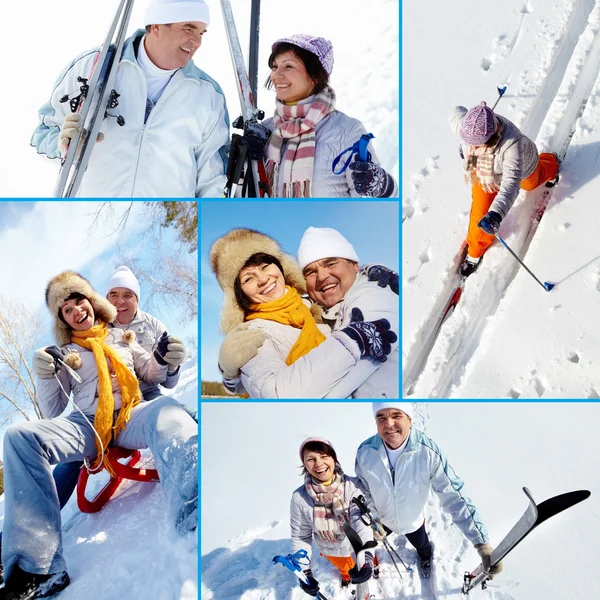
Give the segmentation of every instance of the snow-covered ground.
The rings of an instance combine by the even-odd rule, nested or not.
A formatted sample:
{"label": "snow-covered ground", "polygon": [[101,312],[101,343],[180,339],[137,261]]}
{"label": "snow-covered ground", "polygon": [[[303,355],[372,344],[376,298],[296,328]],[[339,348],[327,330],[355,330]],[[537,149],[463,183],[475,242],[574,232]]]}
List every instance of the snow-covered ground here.
{"label": "snow-covered ground", "polygon": [[[600,150],[600,0],[515,0],[482,4],[467,0],[449,3],[415,2],[403,4],[403,391],[415,398],[600,398],[598,326],[596,316],[600,300],[600,247],[597,242]],[[491,106],[497,97],[496,88],[508,82],[508,90],[496,109],[536,142],[539,151],[560,151],[573,133],[558,184],[532,240],[527,239],[530,219],[541,192],[521,193],[499,232],[539,279],[557,284],[550,293],[543,290],[499,243],[487,252],[478,272],[467,280],[461,301],[435,341],[436,324],[453,286],[455,259],[466,234],[471,192],[462,182],[462,162],[458,155],[457,141],[446,122],[450,108],[458,104],[470,107],[485,99]]]}
{"label": "snow-covered ground", "polygon": [[[166,509],[166,501],[160,484],[137,482],[124,480],[111,500],[96,514],[85,514],[79,511],[75,493],[62,511],[63,547],[71,583],[60,595],[60,600],[79,600],[86,598],[97,600],[113,600],[118,597],[134,600],[195,600],[198,596],[198,544],[196,532],[182,536],[176,532],[171,517]],[[198,409],[197,362],[195,358],[183,365],[179,385],[168,394],[193,409]],[[109,479],[104,471],[89,479],[86,496],[92,499]],[[142,454],[142,465],[153,468],[152,454],[146,449]],[[0,528],[4,518],[4,495],[0,499]]]}
{"label": "snow-covered ground", "polygon": [[[595,441],[600,405],[585,403],[436,403],[418,405],[416,423],[442,448],[459,476],[465,481],[465,492],[476,505],[495,545],[504,537],[528,506],[522,487],[527,485],[538,503],[552,496],[577,489],[590,489],[592,498],[543,524],[504,560],[504,572],[491,582],[487,591],[473,590],[469,596],[475,600],[591,600],[600,596],[600,582],[595,575],[600,539],[600,480],[598,476]],[[298,447],[307,436],[322,436],[332,441],[345,472],[352,475],[356,449],[362,441],[376,432],[370,404],[358,403],[204,403],[202,407],[202,437],[201,596],[203,600],[302,600],[308,597],[297,586],[296,578],[282,567],[270,564],[273,556],[291,551],[288,509],[292,491],[302,484]],[[430,498],[427,510],[427,525],[436,549],[434,579],[426,582],[416,572],[400,580],[386,555],[381,570],[380,586],[373,584],[374,599],[433,600],[464,600],[461,590],[463,572],[473,570],[479,563],[477,553],[440,509],[435,498]],[[313,570],[328,600],[346,600],[334,568],[321,557],[314,556]],[[401,535],[392,540],[405,562],[416,567],[416,553]]]}

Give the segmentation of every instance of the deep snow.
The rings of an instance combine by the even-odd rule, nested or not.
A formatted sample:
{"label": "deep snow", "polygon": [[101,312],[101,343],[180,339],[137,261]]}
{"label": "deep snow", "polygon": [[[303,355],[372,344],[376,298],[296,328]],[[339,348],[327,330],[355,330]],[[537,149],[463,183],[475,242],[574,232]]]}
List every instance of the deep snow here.
{"label": "deep snow", "polygon": [[[600,536],[599,482],[595,458],[595,435],[600,406],[596,404],[466,403],[418,404],[416,422],[446,453],[448,460],[465,483],[464,490],[477,507],[495,546],[528,507],[522,487],[527,485],[538,503],[552,496],[577,489],[591,489],[592,498],[545,523],[504,560],[505,570],[485,591],[475,590],[468,596],[476,600],[590,600],[600,595],[600,583],[594,573]],[[290,553],[289,502],[293,491],[302,483],[298,450],[303,438],[318,435],[332,441],[345,472],[352,475],[356,449],[362,441],[377,432],[369,403],[245,403],[202,403],[202,438],[201,597],[205,600],[306,599],[292,574],[279,565],[271,566],[273,555]],[[464,600],[461,590],[463,572],[473,570],[479,562],[476,552],[430,496],[427,512],[428,528],[436,548],[435,586],[421,580],[417,573],[399,580],[390,561],[384,557],[380,588],[374,587],[375,599]],[[328,600],[345,600],[333,568],[322,558],[316,557],[312,566]],[[393,541],[405,561],[416,567],[416,553],[400,535]]]}
{"label": "deep snow", "polygon": [[[485,11],[469,0],[435,5],[436,20],[426,18],[433,6],[431,2],[404,4],[403,155],[403,390],[415,398],[600,398],[597,364],[600,359],[595,315],[600,297],[600,255],[595,238],[600,215],[597,209],[600,136],[600,2],[585,0],[486,3]],[[466,233],[471,193],[462,182],[462,167],[455,139],[446,121],[450,107],[460,104],[470,107],[484,99],[493,104],[497,87],[508,81],[508,90],[496,109],[536,142],[539,151],[560,151],[573,133],[559,181],[533,239],[527,239],[528,225],[540,192],[522,193],[499,231],[540,280],[557,283],[553,291],[545,292],[498,243],[489,250],[477,273],[468,279],[456,312],[444,325],[433,347],[427,342],[451,290],[455,259]]]}

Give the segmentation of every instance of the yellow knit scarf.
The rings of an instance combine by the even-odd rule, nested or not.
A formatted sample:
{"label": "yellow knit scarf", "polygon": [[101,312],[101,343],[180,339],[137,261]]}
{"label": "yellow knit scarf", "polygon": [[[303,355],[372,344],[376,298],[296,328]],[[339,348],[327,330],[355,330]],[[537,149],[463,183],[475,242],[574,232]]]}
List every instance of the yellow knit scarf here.
{"label": "yellow knit scarf", "polygon": [[326,336],[319,330],[309,308],[304,304],[298,291],[290,286],[286,286],[287,293],[277,300],[251,306],[251,313],[246,316],[246,320],[262,318],[301,329],[300,335],[290,351],[285,364],[290,365],[326,340]]}
{"label": "yellow knit scarf", "polygon": [[[105,343],[108,332],[107,324],[99,320],[97,324],[88,330],[84,331],[72,331],[71,341],[79,346],[92,351],[98,368],[98,405],[95,415],[94,426],[104,446],[106,456],[108,446],[112,440],[114,431],[114,438],[130,419],[132,408],[141,401],[141,392],[137,378],[127,367],[116,350]],[[110,374],[107,359],[109,359],[121,389],[122,405],[114,427],[113,420],[115,405]],[[96,440],[98,455],[91,468],[97,467],[100,462],[102,449],[98,440]],[[112,473],[108,466],[108,461],[103,465]]]}

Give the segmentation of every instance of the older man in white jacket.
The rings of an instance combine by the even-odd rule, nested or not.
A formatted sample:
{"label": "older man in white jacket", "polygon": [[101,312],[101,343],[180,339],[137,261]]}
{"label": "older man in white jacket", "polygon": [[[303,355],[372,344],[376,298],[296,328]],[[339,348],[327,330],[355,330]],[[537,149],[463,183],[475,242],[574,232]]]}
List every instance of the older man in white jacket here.
{"label": "older man in white jacket", "polygon": [[[421,575],[429,578],[433,551],[425,526],[425,508],[430,490],[437,494],[443,510],[450,514],[453,521],[475,547],[483,560],[494,551],[488,541],[488,536],[477,510],[468,497],[463,494],[463,484],[447,461],[443,453],[429,437],[412,427],[413,407],[407,401],[373,402],[373,407],[378,433],[361,444],[357,451],[355,471],[365,490],[369,506],[382,529],[389,533],[404,534],[417,551],[421,562]],[[489,570],[492,576],[502,569],[501,563]]]}
{"label": "older man in white jacket", "polygon": [[[149,0],[145,18],[146,30],[140,29],[125,43],[118,67],[114,89],[119,94],[118,103],[105,117],[80,190],[81,197],[221,197],[223,192],[229,140],[229,119],[223,92],[214,80],[194,65],[192,58],[200,46],[210,20],[208,7],[203,0]],[[59,76],[49,101],[39,111],[40,122],[30,143],[50,158],[57,158],[66,153],[69,141],[81,129],[80,114],[70,110],[70,102],[60,102],[80,88],[78,77],[88,78],[98,53],[98,48],[80,54]]]}

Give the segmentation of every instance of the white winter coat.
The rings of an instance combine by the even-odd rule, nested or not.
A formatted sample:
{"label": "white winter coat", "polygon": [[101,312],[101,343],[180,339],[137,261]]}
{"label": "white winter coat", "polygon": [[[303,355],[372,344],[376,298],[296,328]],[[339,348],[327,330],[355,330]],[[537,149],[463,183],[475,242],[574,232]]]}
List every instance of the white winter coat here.
{"label": "white winter coat", "polygon": [[[95,144],[80,192],[81,197],[155,197],[171,198],[222,197],[229,141],[229,121],[224,95],[219,85],[190,61],[185,67],[176,71],[145,123],[147,92],[146,76],[136,60],[134,48],[145,32],[139,29],[125,44],[114,87],[120,95],[117,107],[109,111],[110,115],[123,115],[126,124],[119,126],[115,117],[107,116],[100,127],[105,139]],[[70,110],[68,102],[60,103],[60,97],[79,89],[78,76],[88,77],[97,53],[96,48],[77,57],[58,79],[49,102],[39,110],[40,124],[34,133],[30,143],[50,158],[60,157],[57,144],[60,130],[65,116]]]}
{"label": "white winter coat", "polygon": [[487,533],[475,507],[463,493],[463,483],[448,463],[446,457],[433,441],[424,434],[412,427],[406,447],[396,461],[394,482],[391,474],[388,457],[381,437],[377,434],[363,442],[358,449],[355,467],[356,474],[366,492],[367,499],[374,516],[394,532],[401,534],[414,532],[423,524],[425,507],[431,490],[437,494],[443,509],[451,516],[453,521],[463,533],[474,545],[488,541]]}
{"label": "white winter coat", "polygon": [[[352,342],[348,345],[332,336],[288,367],[285,361],[290,350],[300,334],[300,329],[261,319],[249,321],[249,327],[262,329],[266,339],[256,356],[242,367],[241,383],[243,387],[238,386],[236,380],[224,380],[224,384],[231,393],[246,393],[255,398],[399,398],[399,357],[398,342],[392,345],[392,352],[384,363],[368,358],[361,359]],[[350,323],[352,308],[360,308],[366,322],[384,318],[389,320],[392,332],[399,333],[399,297],[388,288],[380,288],[376,282],[368,282],[367,267],[361,271],[341,302],[324,312],[323,316],[330,329],[323,325],[318,326],[324,332],[341,330]]]}
{"label": "white winter coat", "polygon": [[[313,534],[315,530],[314,523],[314,501],[303,485],[293,492],[290,507],[290,520],[292,543],[292,553],[304,548],[311,557],[313,539],[321,554],[325,556],[350,557],[354,553],[352,546],[341,529],[338,541],[330,542]],[[352,502],[352,498],[364,494],[357,479],[344,475],[344,501],[348,508],[346,515],[350,525],[359,535],[363,544],[373,539],[372,529],[364,524],[360,518],[360,509]]]}
{"label": "white winter coat", "polygon": [[[329,114],[316,125],[315,134],[315,153],[313,177],[311,187],[311,196],[317,198],[348,197],[360,197],[355,188],[349,168],[339,176],[332,172],[333,161],[338,155],[358,141],[363,134],[367,133],[363,124],[356,119],[349,117],[342,112],[336,110]],[[283,190],[283,169],[279,169],[275,197],[281,197]],[[380,164],[373,148],[373,142],[369,143],[368,150],[372,156],[372,163]],[[264,120],[264,125],[270,130],[274,130],[273,118]],[[283,157],[287,146],[285,139],[280,153]],[[338,170],[343,166],[347,153],[335,169]],[[313,95],[299,103],[312,102]],[[398,195],[396,190],[392,195]]]}
{"label": "white winter coat", "polygon": [[[79,384],[68,372],[64,367],[59,370],[57,376],[64,389],[64,393],[55,377],[38,379],[38,397],[43,415],[47,418],[57,417],[64,411],[68,403],[66,395],[72,393],[74,402],[87,416],[94,416],[98,406],[98,371],[96,362],[92,351],[81,347],[70,342],[62,347],[73,352],[78,352],[81,358],[81,366],[76,372],[83,381]],[[129,344],[122,341],[123,332],[119,329],[110,329],[105,342],[116,350],[129,370],[139,379],[152,384],[157,384],[165,380],[168,366],[163,366],[158,363],[152,354],[143,349],[136,341]],[[112,377],[115,410],[121,408],[121,394],[118,379]]]}
{"label": "white winter coat", "polygon": [[[521,189],[521,181],[530,176],[536,168],[538,163],[538,153],[535,143],[528,138],[510,121],[504,117],[496,115],[498,119],[502,122],[503,128],[502,138],[494,154],[494,164],[493,173],[502,175],[500,189],[489,210],[499,213],[504,218],[512,206]],[[449,117],[450,126],[454,134],[460,139],[458,134],[460,126],[468,111],[465,107],[457,106],[451,110]],[[466,157],[468,145],[461,142],[463,153]]]}
{"label": "white winter coat", "polygon": [[[147,352],[152,354],[156,346],[159,339],[167,330],[164,324],[158,319],[148,313],[138,310],[133,320],[125,330],[135,332],[137,343]],[[172,389],[177,385],[180,375],[179,367],[173,372],[167,371],[166,380],[159,382],[161,386],[168,389]],[[157,384],[149,383],[143,380],[139,381],[141,391],[143,395],[149,394],[160,393],[160,390]],[[124,330],[116,322],[112,324],[108,324],[109,329]]]}

